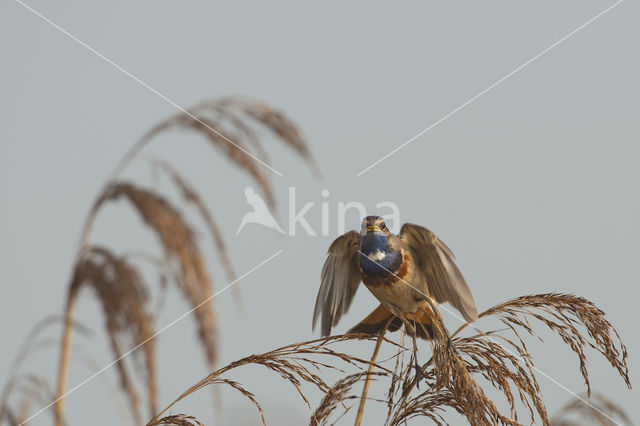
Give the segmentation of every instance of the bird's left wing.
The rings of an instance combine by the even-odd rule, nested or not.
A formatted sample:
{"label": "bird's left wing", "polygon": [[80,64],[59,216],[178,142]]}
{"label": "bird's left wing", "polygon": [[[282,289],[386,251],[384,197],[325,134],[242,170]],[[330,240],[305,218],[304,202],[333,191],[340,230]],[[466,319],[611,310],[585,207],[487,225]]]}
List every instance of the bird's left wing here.
{"label": "bird's left wing", "polygon": [[472,322],[478,319],[478,315],[473,297],[461,272],[455,264],[455,257],[449,248],[433,232],[421,226],[407,223],[402,226],[399,237],[408,244],[417,266],[425,276],[429,292],[438,303],[449,302],[462,314],[467,322]]}
{"label": "bird's left wing", "polygon": [[322,313],[321,332],[323,336],[330,335],[331,327],[337,324],[342,315],[346,313],[356,292],[361,279],[359,268],[359,250],[360,237],[357,231],[351,231],[335,239],[329,248],[328,255],[323,267],[321,275],[321,283],[314,308],[312,329],[314,329],[320,313]]}

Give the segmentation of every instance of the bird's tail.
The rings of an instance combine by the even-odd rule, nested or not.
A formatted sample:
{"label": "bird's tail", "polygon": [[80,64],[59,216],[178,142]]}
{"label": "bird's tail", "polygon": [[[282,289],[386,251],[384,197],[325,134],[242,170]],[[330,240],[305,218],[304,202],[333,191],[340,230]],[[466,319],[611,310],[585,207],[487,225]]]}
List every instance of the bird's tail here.
{"label": "bird's tail", "polygon": [[359,323],[348,331],[348,333],[362,333],[376,335],[383,329],[388,321],[392,320],[388,327],[387,331],[396,331],[402,326],[402,322],[400,318],[396,317],[386,308],[381,303],[375,310]]}
{"label": "bird's tail", "polygon": [[428,340],[432,340],[434,337],[433,323],[433,319],[431,310],[428,312],[424,310],[420,310],[415,314],[411,315],[409,319],[414,324],[416,331],[416,336],[423,339]]}
{"label": "bird's tail", "polygon": [[[348,333],[360,333],[376,335],[383,329],[389,320],[391,321],[387,329],[390,332],[397,331],[401,327],[403,323],[401,319],[395,316],[386,308],[380,304],[375,310],[359,323],[348,331]],[[425,312],[421,312],[415,318],[416,321],[415,325],[417,337],[429,340],[433,339],[433,326],[431,317]]]}

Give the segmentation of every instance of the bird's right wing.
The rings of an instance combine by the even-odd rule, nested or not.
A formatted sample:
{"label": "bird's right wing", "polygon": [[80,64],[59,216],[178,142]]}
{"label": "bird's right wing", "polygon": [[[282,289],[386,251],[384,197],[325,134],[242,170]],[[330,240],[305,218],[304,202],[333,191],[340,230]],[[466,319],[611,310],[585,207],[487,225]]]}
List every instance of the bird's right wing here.
{"label": "bird's right wing", "polygon": [[360,283],[359,254],[360,234],[355,231],[351,231],[335,239],[329,248],[328,255],[323,267],[321,275],[321,283],[314,308],[312,329],[314,329],[318,318],[322,311],[321,332],[325,337],[330,334],[332,326],[336,325],[341,317],[348,309]]}
{"label": "bird's right wing", "polygon": [[467,322],[472,322],[478,320],[478,315],[473,297],[467,284],[461,272],[455,264],[455,257],[449,248],[433,232],[421,226],[407,223],[402,226],[399,238],[408,244],[412,256],[426,279],[429,291],[438,303],[449,302],[462,314]]}

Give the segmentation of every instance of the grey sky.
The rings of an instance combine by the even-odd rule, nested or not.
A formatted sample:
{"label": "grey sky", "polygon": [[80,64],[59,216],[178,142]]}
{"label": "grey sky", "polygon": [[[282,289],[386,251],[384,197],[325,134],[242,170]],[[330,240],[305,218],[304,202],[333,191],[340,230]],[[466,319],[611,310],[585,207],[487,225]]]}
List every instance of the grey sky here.
{"label": "grey sky", "polygon": [[[286,223],[288,187],[295,185],[298,203],[316,202],[307,219],[319,230],[322,201],[329,202],[331,235],[283,237],[268,229],[249,225],[236,237],[234,233],[247,210],[242,190],[251,180],[224,162],[197,137],[175,133],[162,137],[147,152],[170,159],[197,184],[224,230],[239,275],[281,249],[284,253],[239,283],[246,314],[238,313],[230,291],[215,300],[222,322],[221,363],[311,337],[311,316],[325,250],[336,235],[337,202],[361,201],[372,214],[378,201],[393,201],[401,208],[401,219],[425,225],[439,234],[455,253],[481,310],[513,296],[551,291],[571,292],[587,297],[608,313],[629,348],[632,383],[636,384],[640,339],[637,328],[639,212],[637,100],[640,94],[638,4],[628,0],[362,176],[356,174],[615,2],[598,1],[464,2],[237,2],[197,4],[119,1],[97,4],[75,1],[53,3],[36,0],[28,4],[185,108],[207,98],[244,93],[282,109],[303,128],[325,180],[315,181],[303,163],[276,142],[269,140],[271,162],[284,176],[271,175],[280,204],[279,219]],[[0,352],[0,381],[4,382],[10,362],[27,331],[45,315],[60,312],[82,223],[99,188],[127,148],[153,124],[176,112],[175,108],[14,2],[7,0],[0,7],[0,118],[0,277],[5,293],[0,300],[3,346]],[[186,319],[160,336],[161,404],[165,404],[207,373],[191,319]],[[273,423],[308,421],[308,411],[292,389],[256,367],[235,376],[263,400]],[[154,240],[126,206],[110,205],[99,218],[93,240],[127,251],[154,247]],[[87,293],[78,310],[78,318],[96,331],[91,339],[77,338],[70,386],[91,374],[81,361],[83,353],[102,365],[110,361],[97,305]],[[538,367],[577,393],[584,391],[575,356],[554,337],[533,344]],[[68,398],[69,424],[86,424],[97,412],[107,425],[119,420],[98,378]],[[628,391],[612,369],[590,352],[593,389],[607,394],[639,419],[638,391]],[[225,424],[256,424],[258,418],[234,392],[223,392]],[[336,331],[343,332],[376,306],[373,297],[363,288]],[[176,409],[212,421],[211,396],[205,391]],[[168,323],[189,308],[175,291],[170,291],[158,326]],[[48,375],[54,371],[58,351],[46,349],[34,356],[29,366]],[[570,398],[562,389],[540,377],[551,413]],[[201,238],[218,288],[224,286],[224,276],[204,231]],[[125,174],[149,183],[149,167],[139,160]],[[358,228],[361,218],[352,213],[346,224]],[[50,424],[44,414],[34,424]],[[324,200],[319,192],[326,188],[331,194]],[[353,349],[370,354],[371,346]]]}

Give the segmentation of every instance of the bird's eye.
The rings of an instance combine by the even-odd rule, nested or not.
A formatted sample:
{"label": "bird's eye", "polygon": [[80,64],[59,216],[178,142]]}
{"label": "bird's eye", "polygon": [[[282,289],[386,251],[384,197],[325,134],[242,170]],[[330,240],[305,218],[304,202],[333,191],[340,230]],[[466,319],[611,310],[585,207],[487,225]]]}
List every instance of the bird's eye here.
{"label": "bird's eye", "polygon": [[381,226],[381,228],[383,231],[387,231],[387,227],[386,224],[383,223]]}

